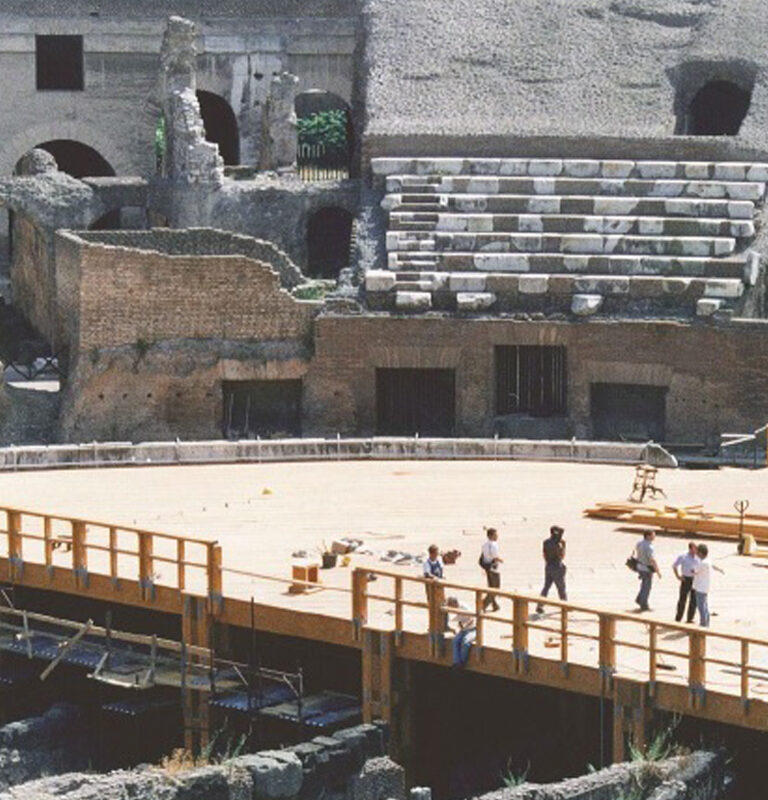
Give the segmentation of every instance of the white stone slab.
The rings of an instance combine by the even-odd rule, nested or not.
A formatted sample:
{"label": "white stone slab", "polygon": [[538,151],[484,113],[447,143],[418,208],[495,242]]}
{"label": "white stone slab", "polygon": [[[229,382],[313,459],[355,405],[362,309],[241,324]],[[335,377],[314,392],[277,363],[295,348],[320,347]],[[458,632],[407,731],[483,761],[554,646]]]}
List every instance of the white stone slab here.
{"label": "white stone slab", "polygon": [[578,316],[587,316],[595,314],[600,308],[603,302],[603,296],[598,294],[574,294],[572,298],[571,309],[572,313]]}
{"label": "white stone slab", "polygon": [[459,292],[456,296],[456,301],[458,310],[463,311],[478,311],[490,308],[494,303],[496,299],[495,294],[488,292]]}
{"label": "white stone slab", "polygon": [[528,294],[543,294],[547,293],[549,286],[548,275],[519,275],[518,287],[519,293]]}

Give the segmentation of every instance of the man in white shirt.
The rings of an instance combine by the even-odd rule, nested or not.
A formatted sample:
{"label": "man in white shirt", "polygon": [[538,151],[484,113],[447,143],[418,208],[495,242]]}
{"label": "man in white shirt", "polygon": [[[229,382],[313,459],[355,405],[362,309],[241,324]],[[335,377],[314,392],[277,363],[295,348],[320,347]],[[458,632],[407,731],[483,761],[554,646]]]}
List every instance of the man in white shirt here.
{"label": "man in white shirt", "polygon": [[[498,538],[498,534],[496,528],[487,528],[487,539],[482,548],[479,562],[481,567],[485,571],[488,587],[497,589],[500,588],[500,579],[499,564],[503,563],[503,559],[499,557]],[[483,609],[486,610],[489,606],[493,612],[499,611],[499,606],[494,593],[490,592],[485,597],[483,601]]]}
{"label": "man in white shirt", "polygon": [[693,583],[693,592],[695,596],[696,606],[699,612],[701,626],[708,627],[710,622],[710,613],[708,605],[708,596],[710,591],[711,579],[711,571],[714,569],[724,574],[724,571],[718,567],[711,564],[708,558],[708,548],[704,543],[697,546],[697,555],[699,559],[699,563],[694,570]]}
{"label": "man in white shirt", "polygon": [[699,561],[695,542],[689,542],[687,552],[678,556],[673,564],[673,571],[680,584],[676,616],[676,621],[681,623],[687,602],[688,600],[688,607],[686,621],[692,623],[695,615],[696,607],[695,596],[692,591],[694,573]]}

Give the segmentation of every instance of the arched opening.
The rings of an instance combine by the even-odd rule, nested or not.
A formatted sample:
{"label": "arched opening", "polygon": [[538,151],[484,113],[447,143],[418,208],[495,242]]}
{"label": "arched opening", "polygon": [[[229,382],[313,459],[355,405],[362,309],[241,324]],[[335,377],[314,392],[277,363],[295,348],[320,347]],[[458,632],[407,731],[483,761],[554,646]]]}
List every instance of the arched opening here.
{"label": "arched opening", "polygon": [[56,161],[59,170],[77,178],[114,176],[115,172],[109,162],[94,149],[80,142],[72,140],[52,140],[36,145],[36,148],[45,150],[51,154]]}
{"label": "arched opening", "polygon": [[88,226],[88,230],[149,230],[148,213],[145,208],[136,206],[126,206],[117,209],[113,209],[103,215],[93,222]]}
{"label": "arched opening", "polygon": [[218,146],[220,155],[226,165],[239,165],[239,136],[237,120],[231,106],[222,97],[207,91],[197,90],[197,97],[200,107],[200,111],[205,130],[206,139]]}
{"label": "arched opening", "polygon": [[351,160],[354,149],[354,132],[349,105],[341,98],[331,93],[318,90],[311,90],[298,95],[295,100],[298,134],[298,145],[297,162],[301,177],[306,180],[331,180],[349,177]]}
{"label": "arched opening", "polygon": [[308,257],[308,272],[311,277],[322,278],[338,278],[340,271],[348,265],[353,215],[344,209],[331,207],[319,210],[309,218],[307,235]]}
{"label": "arched opening", "polygon": [[732,82],[723,80],[715,80],[704,85],[695,95],[688,109],[685,133],[689,135],[710,136],[737,135],[742,123],[749,109],[751,101],[751,93]]}

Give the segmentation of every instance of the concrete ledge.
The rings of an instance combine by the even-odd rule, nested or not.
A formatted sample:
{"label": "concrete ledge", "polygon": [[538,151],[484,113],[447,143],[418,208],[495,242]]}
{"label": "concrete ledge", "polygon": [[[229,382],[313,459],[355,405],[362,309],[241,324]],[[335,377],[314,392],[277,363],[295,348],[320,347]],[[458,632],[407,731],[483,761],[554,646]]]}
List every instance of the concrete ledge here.
{"label": "concrete ledge", "polygon": [[253,463],[291,461],[413,459],[460,460],[502,459],[507,460],[566,461],[626,464],[649,463],[662,467],[677,467],[677,460],[661,446],[652,442],[645,444],[568,440],[552,440],[457,438],[374,437],[370,438],[319,438],[268,440],[165,442],[128,443],[122,442],[0,448],[0,471],[121,466],[144,466],[178,464]]}

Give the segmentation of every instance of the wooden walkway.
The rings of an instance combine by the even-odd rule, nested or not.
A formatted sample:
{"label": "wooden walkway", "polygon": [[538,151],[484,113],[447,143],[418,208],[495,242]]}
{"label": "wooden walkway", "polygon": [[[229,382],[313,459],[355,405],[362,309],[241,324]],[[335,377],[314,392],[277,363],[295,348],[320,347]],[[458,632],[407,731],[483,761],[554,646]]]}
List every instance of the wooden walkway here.
{"label": "wooden walkway", "polygon": [[[669,620],[677,587],[668,564],[685,543],[678,540],[656,540],[666,580],[654,587],[654,598],[666,608],[667,614],[635,615],[625,608],[581,600],[586,595],[600,599],[618,588],[635,591],[622,560],[638,536],[617,533],[611,523],[581,519],[580,510],[590,503],[568,479],[586,472],[608,491],[631,486],[631,468],[523,464],[387,465],[270,465],[262,469],[236,468],[257,482],[247,503],[241,499],[240,512],[272,507],[276,526],[248,543],[237,525],[216,525],[218,540],[204,533],[192,536],[140,526],[13,507],[0,508],[0,580],[176,613],[184,618],[185,641],[191,646],[205,646],[210,624],[251,625],[251,597],[255,598],[259,629],[344,645],[362,651],[366,716],[390,718],[398,711],[391,704],[392,660],[402,658],[450,665],[450,636],[444,634],[445,597],[453,594],[478,617],[478,636],[467,669],[606,698],[617,704],[641,710],[640,718],[656,708],[760,730],[768,730],[768,624],[763,613],[768,587],[758,561],[736,556],[732,542],[713,542],[711,551],[728,568],[716,595],[719,615],[711,630],[675,624]],[[462,517],[439,539],[446,547],[462,545],[464,562],[448,570],[447,581],[427,591],[414,566],[386,566],[375,553],[354,557],[350,567],[321,572],[322,584],[301,595],[288,594],[291,548],[307,548],[307,532],[299,530],[287,541],[281,529],[280,504],[269,504],[274,492],[281,494],[280,503],[293,508],[301,491],[283,493],[282,468],[290,469],[298,488],[304,477],[337,471],[366,481],[364,503],[386,490],[388,481],[404,486],[398,471],[417,476],[399,505],[390,505],[390,530],[372,530],[359,524],[362,500],[350,496],[348,507],[328,497],[336,522],[329,522],[326,509],[311,505],[299,510],[314,529],[363,538],[367,545],[418,552],[437,534],[428,521],[426,533],[397,537],[392,528],[414,530],[425,512],[412,499],[427,483],[434,492],[436,478],[459,478],[471,505],[476,494],[493,492],[487,477],[497,471],[497,480],[539,481],[546,472],[561,489],[535,501],[548,507],[534,513],[530,496],[518,503],[522,516],[537,513],[566,525],[570,564],[578,579],[568,581],[574,602],[549,601],[543,615],[535,614],[537,578],[517,589],[515,574],[539,573],[542,524],[537,518],[523,540],[499,512],[495,494],[482,515],[490,522],[502,519],[503,585],[514,589],[499,593],[500,612],[482,614],[484,587],[476,586],[476,551],[482,541],[482,528],[467,529]],[[215,467],[108,471],[97,474],[108,483],[118,472],[139,482],[173,473],[173,479],[218,476]],[[740,492],[753,491],[764,479],[760,473],[724,473],[693,477],[715,503],[718,496],[705,485],[716,478]],[[616,731],[615,751],[626,733],[642,740],[642,730]],[[672,484],[690,476],[676,472],[663,475]],[[370,504],[371,517],[380,522],[383,509]],[[696,502],[700,496],[690,492],[676,501]],[[188,495],[177,503],[212,502]],[[188,527],[188,521],[164,524],[164,528]],[[563,497],[573,502],[571,508],[562,507]],[[274,544],[280,558],[266,552]]]}

